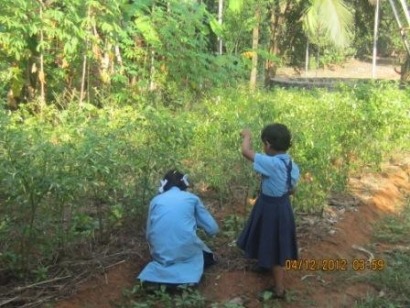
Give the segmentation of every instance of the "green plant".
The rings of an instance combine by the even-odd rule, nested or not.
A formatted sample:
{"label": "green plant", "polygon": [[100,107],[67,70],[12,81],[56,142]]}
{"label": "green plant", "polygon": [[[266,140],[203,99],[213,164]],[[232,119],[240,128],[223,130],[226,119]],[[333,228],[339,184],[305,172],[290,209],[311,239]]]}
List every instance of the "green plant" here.
{"label": "green plant", "polygon": [[228,302],[226,303],[213,303],[211,304],[211,308],[244,308],[246,307],[241,304]]}
{"label": "green plant", "polygon": [[232,215],[228,215],[228,216],[224,218],[223,225],[223,233],[229,237],[233,237],[237,235],[242,229],[245,221],[244,217],[242,217],[234,214]]}
{"label": "green plant", "polygon": [[275,89],[250,93],[246,88],[216,89],[190,108],[168,108],[146,104],[115,106],[107,104],[100,108],[85,104],[82,109],[72,104],[61,110],[52,105],[44,107],[41,114],[33,113],[30,104],[12,113],[0,110],[0,232],[3,267],[21,274],[30,273],[39,264],[46,266],[77,243],[82,242],[92,244],[107,240],[114,230],[131,224],[135,230],[144,226],[148,203],[157,192],[158,181],[168,169],[176,167],[188,172],[193,184],[193,192],[213,198],[218,206],[231,215],[224,220],[224,233],[233,237],[244,220],[237,213],[247,213],[248,199],[255,196],[260,180],[240,152],[240,130],[248,126],[253,132],[253,147],[261,152],[260,130],[269,122],[282,122],[289,126],[293,135],[293,145],[289,152],[301,169],[301,179],[292,202],[297,212],[321,212],[330,191],[344,191],[349,175],[363,166],[377,167],[391,152],[409,149],[410,120],[404,110],[409,109],[408,92],[390,84],[362,84],[332,92]]}
{"label": "green plant", "polygon": [[188,287],[182,287],[182,292],[180,296],[176,296],[174,301],[176,307],[206,307],[205,304],[205,299],[198,291]]}
{"label": "green plant", "polygon": [[410,302],[410,276],[408,270],[408,265],[410,258],[407,252],[400,247],[408,247],[410,243],[407,235],[410,227],[410,213],[409,200],[407,200],[407,204],[399,214],[388,216],[377,225],[374,236],[375,240],[388,243],[392,247],[390,252],[384,253],[381,257],[385,262],[386,265],[382,271],[376,271],[357,279],[371,283],[376,289],[380,291],[379,297],[369,296],[359,301],[356,307],[372,307],[376,306],[391,307],[406,307]]}

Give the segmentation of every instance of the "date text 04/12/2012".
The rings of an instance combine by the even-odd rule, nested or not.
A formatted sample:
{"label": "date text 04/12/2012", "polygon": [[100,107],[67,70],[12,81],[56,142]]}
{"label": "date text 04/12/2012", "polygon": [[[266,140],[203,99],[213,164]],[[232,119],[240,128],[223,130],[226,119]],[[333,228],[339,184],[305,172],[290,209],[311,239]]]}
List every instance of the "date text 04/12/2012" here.
{"label": "date text 04/12/2012", "polygon": [[354,259],[350,260],[344,259],[337,259],[325,258],[323,259],[306,259],[290,260],[286,260],[285,265],[285,269],[289,271],[346,271],[350,269],[357,271],[366,271],[364,270],[380,271],[384,270],[386,266],[386,261],[383,259]]}

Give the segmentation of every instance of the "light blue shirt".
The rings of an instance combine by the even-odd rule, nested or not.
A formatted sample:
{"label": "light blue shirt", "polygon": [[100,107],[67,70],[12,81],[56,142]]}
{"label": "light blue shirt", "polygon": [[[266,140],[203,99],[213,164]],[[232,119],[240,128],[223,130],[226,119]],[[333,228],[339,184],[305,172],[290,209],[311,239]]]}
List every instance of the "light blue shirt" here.
{"label": "light blue shirt", "polygon": [[174,187],[169,190],[153,198],[150,204],[147,222],[147,226],[146,235],[150,248],[151,255],[153,260],[145,267],[138,277],[139,280],[161,283],[171,283],[176,284],[195,283],[199,282],[203,273],[204,260],[203,259],[203,250],[211,252],[204,242],[196,235],[197,228],[203,229],[208,235],[213,236],[217,234],[219,230],[217,223],[198,197],[190,192],[182,191],[178,187]]}
{"label": "light blue shirt", "polygon": [[[261,188],[263,193],[269,196],[278,197],[284,195],[288,191],[287,182],[287,169],[286,167],[290,160],[291,162],[291,157],[287,154],[278,154],[273,156],[269,156],[265,154],[256,153],[254,159],[253,167],[256,172],[262,175],[262,186]],[[292,187],[295,187],[300,175],[298,166],[292,161],[291,179],[291,183]],[[283,159],[286,163],[286,165],[282,160]]]}

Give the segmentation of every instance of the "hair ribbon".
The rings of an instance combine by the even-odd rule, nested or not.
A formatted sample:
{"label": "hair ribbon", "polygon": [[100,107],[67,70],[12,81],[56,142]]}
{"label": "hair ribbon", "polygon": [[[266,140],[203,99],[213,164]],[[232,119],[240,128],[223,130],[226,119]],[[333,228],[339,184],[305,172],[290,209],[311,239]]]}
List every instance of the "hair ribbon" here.
{"label": "hair ribbon", "polygon": [[163,193],[164,192],[164,188],[165,186],[168,182],[168,180],[166,179],[164,180],[160,180],[160,185],[159,190],[158,188],[159,193]]}
{"label": "hair ribbon", "polygon": [[181,181],[188,187],[189,185],[188,179],[188,175],[186,174],[182,177]]}

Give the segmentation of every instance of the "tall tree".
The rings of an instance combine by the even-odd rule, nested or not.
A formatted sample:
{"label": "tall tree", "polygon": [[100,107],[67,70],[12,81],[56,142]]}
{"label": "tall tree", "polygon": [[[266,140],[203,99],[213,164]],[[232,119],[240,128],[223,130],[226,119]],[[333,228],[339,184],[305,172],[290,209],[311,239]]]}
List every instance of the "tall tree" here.
{"label": "tall tree", "polygon": [[255,24],[252,31],[252,62],[250,78],[250,88],[255,90],[257,81],[258,63],[258,52],[257,52],[259,45],[259,32],[261,13],[261,8],[257,7],[255,11]]}
{"label": "tall tree", "polygon": [[[246,1],[246,6],[244,0],[231,0],[229,4],[233,8],[238,12],[250,7],[250,3],[259,9],[254,9],[255,15],[259,14],[258,18],[254,18],[254,20],[260,20],[259,26],[269,26],[263,32],[268,34],[268,45],[261,48],[259,46],[255,49],[256,35],[258,35],[258,42],[261,39],[261,31],[252,31],[253,41],[252,50],[255,52],[263,52],[264,48],[268,53],[264,54],[265,64],[265,83],[268,84],[270,79],[275,76],[278,64],[278,59],[288,52],[288,47],[294,47],[297,28],[301,28],[312,43],[321,44],[332,44],[337,47],[344,47],[350,44],[352,20],[352,14],[343,0],[260,0]],[[253,59],[252,70],[255,66],[257,54]],[[293,46],[288,46],[284,44],[290,44]],[[293,36],[289,40],[288,36]]]}
{"label": "tall tree", "polygon": [[[409,8],[406,1],[402,0],[399,1],[389,0],[389,3],[391,7],[393,14],[394,15],[401,35],[402,41],[406,51],[405,59],[401,67],[401,72],[400,70],[401,77],[401,81],[405,83],[410,83],[410,42],[408,38],[408,32],[410,25],[410,21]],[[375,1],[371,1],[372,4]]]}
{"label": "tall tree", "polygon": [[[285,27],[291,27],[290,25],[294,19],[301,20],[303,24],[303,30],[309,42],[319,44],[325,44],[330,43],[337,47],[346,47],[350,42],[352,30],[352,14],[343,0],[273,0],[270,4],[271,15],[270,22],[270,43],[269,50],[271,54],[280,56],[286,51],[281,49],[281,44],[280,39],[284,36]],[[270,78],[275,77],[277,65],[275,61],[269,60],[266,65],[265,82],[268,83]],[[299,18],[294,18],[299,14]],[[295,28],[298,25],[294,24]]]}
{"label": "tall tree", "polygon": [[271,56],[267,58],[265,65],[265,85],[268,85],[270,83],[270,79],[276,75],[277,66],[277,62],[275,58],[279,57],[283,51],[280,46],[280,38],[283,37],[284,29],[286,18],[291,10],[296,8],[300,1],[284,0],[274,0],[269,3],[270,18],[269,23],[269,42],[268,51]]}
{"label": "tall tree", "polygon": [[260,28],[263,20],[265,19],[268,0],[254,0],[250,1],[238,0],[230,0],[229,5],[229,9],[233,12],[240,16],[244,10],[249,9],[254,13],[246,18],[246,20],[241,22],[246,25],[250,25],[252,35],[251,38],[251,52],[247,53],[251,59],[251,69],[249,82],[251,90],[252,88],[253,90],[256,86],[258,74],[259,58],[260,48]]}

